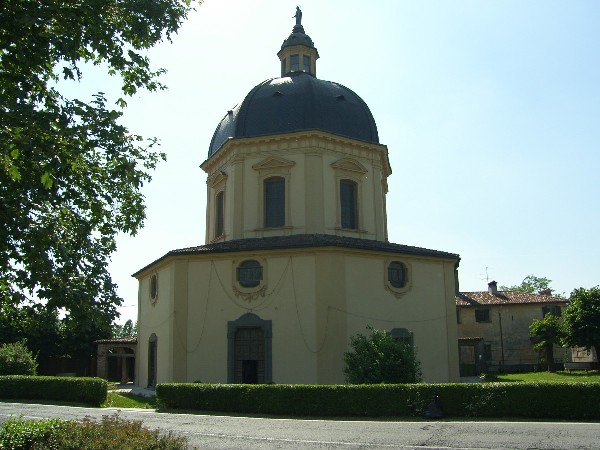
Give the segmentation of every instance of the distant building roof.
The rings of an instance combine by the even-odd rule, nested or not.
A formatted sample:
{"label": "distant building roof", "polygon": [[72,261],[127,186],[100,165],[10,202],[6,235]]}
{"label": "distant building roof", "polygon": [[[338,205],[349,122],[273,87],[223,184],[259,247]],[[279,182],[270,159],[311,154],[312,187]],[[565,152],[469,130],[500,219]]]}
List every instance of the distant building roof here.
{"label": "distant building roof", "polygon": [[387,252],[439,258],[460,259],[458,254],[381,241],[320,234],[299,234],[297,235],[257,238],[239,239],[174,250],[141,269],[132,276],[136,276],[144,270],[165,259],[172,256],[213,254],[222,253],[269,250],[299,248],[330,247],[349,248],[362,250]]}
{"label": "distant building roof", "polygon": [[461,292],[456,298],[456,306],[472,306],[495,305],[537,304],[554,303],[568,303],[568,299],[547,295],[533,294],[516,291],[498,291],[494,294],[486,291],[478,292]]}

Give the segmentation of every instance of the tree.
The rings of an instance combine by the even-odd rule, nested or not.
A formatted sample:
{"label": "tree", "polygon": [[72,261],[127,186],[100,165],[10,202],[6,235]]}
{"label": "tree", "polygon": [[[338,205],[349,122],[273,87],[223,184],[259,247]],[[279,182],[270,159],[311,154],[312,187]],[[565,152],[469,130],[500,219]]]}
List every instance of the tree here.
{"label": "tree", "polygon": [[589,289],[580,288],[575,290],[571,293],[569,303],[563,315],[566,342],[571,346],[579,346],[587,348],[594,348],[598,357],[600,357],[600,285]]}
{"label": "tree", "polygon": [[36,375],[37,363],[34,356],[22,340],[21,342],[12,343],[8,343],[0,345],[0,375]]}
{"label": "tree", "polygon": [[563,328],[559,317],[553,314],[547,313],[542,320],[534,319],[530,326],[529,331],[530,335],[533,339],[534,343],[533,347],[544,351],[545,358],[548,372],[554,372],[554,345],[561,345],[564,337]]}
{"label": "tree", "polygon": [[520,285],[510,286],[501,286],[499,290],[510,291],[516,291],[520,292],[536,294],[541,291],[548,290],[552,293],[555,290],[550,287],[551,280],[547,278],[543,277],[537,277],[533,275],[527,275],[524,279]]}
{"label": "tree", "polygon": [[[59,90],[60,80],[81,81],[85,64],[101,65],[111,75],[120,77],[123,97],[131,96],[143,87],[150,91],[165,88],[158,80],[164,69],[153,70],[143,52],[177,31],[190,10],[190,0],[5,0],[0,8],[0,221],[0,301],[5,305],[53,314],[58,311],[81,320],[103,318],[107,325],[102,332],[109,333],[108,325],[118,315],[117,308],[122,302],[107,269],[108,258],[116,248],[115,237],[120,232],[135,234],[143,225],[145,211],[141,187],[151,179],[150,173],[165,155],[155,150],[156,139],[146,139],[131,133],[120,122],[122,111],[108,107],[105,95],[99,91],[88,101],[67,98]],[[122,109],[127,103],[121,98],[117,102]]]}
{"label": "tree", "polygon": [[366,327],[370,332],[370,337],[359,333],[351,337],[350,342],[351,350],[344,354],[345,367],[344,372],[349,383],[354,384],[401,383],[413,383],[421,380],[420,364],[416,357],[416,353],[413,347],[405,342],[394,338],[388,332],[376,330],[371,327]]}
{"label": "tree", "polygon": [[120,338],[135,337],[137,334],[137,321],[134,326],[132,319],[128,319],[123,325],[114,324],[112,328],[112,338]]}

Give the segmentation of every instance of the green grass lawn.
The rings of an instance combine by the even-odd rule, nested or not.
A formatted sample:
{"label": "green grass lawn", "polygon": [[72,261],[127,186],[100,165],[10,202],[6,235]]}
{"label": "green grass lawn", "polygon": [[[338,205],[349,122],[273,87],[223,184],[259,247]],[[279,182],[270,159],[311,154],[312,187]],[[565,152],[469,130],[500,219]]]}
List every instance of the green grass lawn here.
{"label": "green grass lawn", "polygon": [[126,393],[118,393],[109,391],[106,402],[101,405],[101,407],[108,408],[110,407],[115,408],[129,408],[152,409],[157,409],[156,397],[147,397]]}
{"label": "green grass lawn", "polygon": [[544,372],[535,372],[511,374],[497,374],[497,381],[506,382],[600,382],[600,372],[596,371],[573,371],[569,372],[565,371],[554,372],[556,373]]}

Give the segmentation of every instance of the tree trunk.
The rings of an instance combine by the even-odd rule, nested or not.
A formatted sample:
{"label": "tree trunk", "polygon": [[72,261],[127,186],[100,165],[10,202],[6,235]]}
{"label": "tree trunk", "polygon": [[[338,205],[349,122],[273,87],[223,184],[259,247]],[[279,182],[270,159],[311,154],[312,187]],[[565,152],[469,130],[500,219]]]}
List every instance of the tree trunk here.
{"label": "tree trunk", "polygon": [[553,349],[554,345],[552,344],[548,344],[547,346],[546,344],[546,349],[547,371],[550,372],[555,372],[554,367],[554,360]]}

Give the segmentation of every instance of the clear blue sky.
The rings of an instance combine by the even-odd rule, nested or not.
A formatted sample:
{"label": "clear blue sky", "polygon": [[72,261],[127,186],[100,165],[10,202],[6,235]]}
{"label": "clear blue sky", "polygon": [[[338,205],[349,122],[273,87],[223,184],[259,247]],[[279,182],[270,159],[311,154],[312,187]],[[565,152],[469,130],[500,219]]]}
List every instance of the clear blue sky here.
{"label": "clear blue sky", "polygon": [[[303,0],[303,26],[319,50],[317,77],[338,82],[354,90],[367,102],[375,118],[381,142],[388,147],[393,173],[389,180],[388,207],[389,241],[458,253],[461,257],[459,272],[461,291],[486,290],[486,275],[502,285],[518,284],[528,273],[551,278],[553,288],[568,295],[573,288],[599,285],[600,103],[600,1],[503,0],[377,1]],[[251,88],[265,79],[280,76],[277,52],[294,25],[295,2],[287,0],[207,0],[190,17],[172,43],[163,44],[148,53],[154,64],[169,70],[164,79],[170,90],[158,93],[141,93],[131,100],[123,121],[133,133],[159,137],[169,160],[156,170],[153,182],[144,187],[148,210],[145,228],[135,237],[121,236],[110,269],[125,301],[120,322],[137,317],[137,281],[129,275],[173,249],[204,244],[206,176],[199,166],[205,159],[214,129],[227,110],[240,102]],[[90,72],[84,82],[72,90],[82,97],[94,88],[115,95],[114,81]]]}

